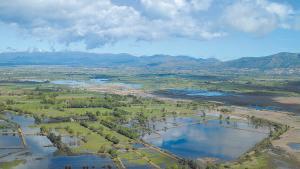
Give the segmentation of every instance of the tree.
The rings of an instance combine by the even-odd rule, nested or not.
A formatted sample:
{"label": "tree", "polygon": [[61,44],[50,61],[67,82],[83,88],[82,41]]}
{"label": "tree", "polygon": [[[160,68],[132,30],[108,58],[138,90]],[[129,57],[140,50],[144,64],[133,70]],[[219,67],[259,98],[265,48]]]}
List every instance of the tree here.
{"label": "tree", "polygon": [[98,153],[105,153],[106,151],[106,147],[103,145],[99,148]]}
{"label": "tree", "polygon": [[109,149],[108,153],[113,157],[111,158],[116,158],[118,156],[117,151],[116,149],[112,148],[110,149]]}
{"label": "tree", "polygon": [[42,122],[42,118],[40,116],[36,115],[34,115],[35,123],[37,124],[41,124]]}
{"label": "tree", "polygon": [[40,132],[43,134],[48,132],[47,128],[44,126],[43,125],[40,129]]}

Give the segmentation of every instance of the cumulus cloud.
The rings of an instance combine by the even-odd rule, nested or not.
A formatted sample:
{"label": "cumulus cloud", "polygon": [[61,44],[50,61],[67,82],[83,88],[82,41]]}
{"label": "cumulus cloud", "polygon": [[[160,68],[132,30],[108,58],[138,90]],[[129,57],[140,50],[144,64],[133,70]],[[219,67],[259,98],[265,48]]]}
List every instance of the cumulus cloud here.
{"label": "cumulus cloud", "polygon": [[[139,8],[131,6],[130,0],[128,0],[122,5],[115,4],[113,0],[17,0],[11,0],[9,1],[0,1],[0,22],[4,24],[12,25],[22,31],[22,33],[39,38],[39,39],[67,44],[79,42],[83,42],[87,48],[96,48],[108,43],[113,43],[120,40],[126,39],[147,40],[151,41],[164,38],[173,37],[180,37],[192,39],[205,40],[222,37],[226,35],[226,31],[221,30],[226,26],[219,22],[220,17],[224,19],[227,25],[235,29],[246,32],[255,32],[266,33],[278,28],[289,28],[290,24],[286,22],[294,11],[290,6],[284,4],[272,2],[268,0],[228,0],[233,3],[225,3],[225,11],[220,10],[212,11],[214,0],[139,0]],[[208,17],[208,13],[214,13],[215,17]]]}
{"label": "cumulus cloud", "polygon": [[159,1],[149,0],[140,0],[147,8],[157,8],[157,12],[163,13],[163,11],[169,11],[164,15],[173,16],[179,16],[175,19],[167,19],[163,17],[154,19],[141,15],[141,12],[135,9],[129,5],[125,6],[115,5],[109,0],[26,0],[0,1],[0,21],[7,24],[14,24],[28,33],[42,39],[49,39],[58,41],[67,44],[75,42],[84,42],[88,48],[95,48],[107,43],[112,43],[121,39],[131,38],[139,40],[153,40],[165,37],[174,36],[191,37],[199,39],[209,39],[223,35],[219,32],[211,31],[207,23],[199,23],[193,18],[186,15],[177,15],[185,10],[201,10],[208,8],[210,0],[194,0],[190,1],[180,0]]}
{"label": "cumulus cloud", "polygon": [[224,19],[227,24],[236,29],[241,31],[260,34],[265,34],[277,28],[288,28],[288,22],[287,22],[289,18],[294,12],[291,6],[274,2],[272,2],[265,0],[239,0],[226,7],[224,14]]}
{"label": "cumulus cloud", "polygon": [[210,7],[213,1],[214,0],[191,0],[191,4],[193,9],[198,10],[208,10]]}
{"label": "cumulus cloud", "polygon": [[88,48],[93,48],[120,38],[131,37],[135,37],[144,38],[140,36],[145,35],[146,27],[145,20],[141,17],[139,13],[132,8],[127,6],[118,6],[114,5],[108,0],[86,0],[82,1],[78,0],[69,0],[65,1],[61,0],[29,0],[25,1],[21,0],[14,0],[10,1],[0,1],[0,18],[2,22],[10,23],[14,23],[28,32],[39,37],[51,38],[64,43],[70,43],[78,41],[84,41]]}
{"label": "cumulus cloud", "polygon": [[208,10],[211,5],[213,1],[211,0],[141,0],[142,5],[146,8],[147,11],[151,13],[156,14],[159,16],[174,18],[183,15],[188,15],[193,12],[202,11]]}

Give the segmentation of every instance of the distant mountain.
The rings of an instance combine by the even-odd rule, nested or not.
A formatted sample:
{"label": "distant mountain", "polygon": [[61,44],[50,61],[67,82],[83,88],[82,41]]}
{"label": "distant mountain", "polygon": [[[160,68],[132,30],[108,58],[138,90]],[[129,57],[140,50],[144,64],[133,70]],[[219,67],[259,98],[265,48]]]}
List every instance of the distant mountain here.
{"label": "distant mountain", "polygon": [[175,69],[179,70],[184,69],[206,69],[217,65],[221,63],[220,61],[213,59],[209,59],[195,58],[187,56],[178,56],[160,55],[152,55],[154,56],[149,56],[139,57],[139,63],[141,66],[145,66],[149,68],[153,68],[168,69]]}
{"label": "distant mountain", "polygon": [[125,65],[137,62],[138,58],[128,54],[100,54],[80,52],[15,52],[13,53],[4,53],[0,54],[0,65],[58,65],[81,66],[116,66]]}
{"label": "distant mountain", "polygon": [[262,57],[246,57],[230,61],[223,63],[223,66],[229,68],[240,68],[259,69],[263,70],[265,69],[284,68],[300,68],[300,54],[296,53],[278,53],[278,54]]}
{"label": "distant mountain", "polygon": [[224,69],[258,69],[262,70],[278,68],[300,68],[300,54],[294,53],[279,53],[274,55],[262,57],[246,57],[230,61],[222,62],[216,59],[207,59],[195,58],[187,56],[180,56],[158,55],[137,57],[129,54],[101,54],[81,52],[16,52],[12,53],[0,53],[0,66],[30,65],[56,65],[79,66],[113,67],[127,67],[140,68],[150,70],[182,70],[213,69],[217,70]]}
{"label": "distant mountain", "polygon": [[177,56],[161,55],[145,56],[137,57],[132,55],[126,54],[102,54],[79,52],[16,52],[14,53],[4,53],[0,54],[0,65],[4,66],[15,65],[57,65],[80,66],[91,66],[114,67],[132,67],[155,68],[171,68],[176,69],[187,68],[204,67],[218,63],[220,61],[209,59],[198,59],[187,56]]}

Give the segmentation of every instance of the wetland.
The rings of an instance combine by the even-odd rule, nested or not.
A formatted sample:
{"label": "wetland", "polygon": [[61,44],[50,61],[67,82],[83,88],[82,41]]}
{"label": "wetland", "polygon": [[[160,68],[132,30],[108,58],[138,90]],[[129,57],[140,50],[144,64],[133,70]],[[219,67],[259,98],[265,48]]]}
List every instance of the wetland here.
{"label": "wetland", "polygon": [[[199,78],[195,81],[191,80],[189,76],[179,76],[174,79],[174,75],[163,76],[159,75],[144,76],[123,74],[119,75],[107,73],[104,77],[102,71],[97,75],[86,70],[72,68],[72,73],[65,74],[66,69],[55,68],[56,78],[49,72],[41,75],[35,74],[35,70],[28,70],[32,76],[19,75],[18,68],[12,68],[10,80],[0,80],[0,100],[1,104],[0,125],[0,144],[0,164],[19,169],[36,169],[41,168],[46,169],[71,168],[80,169],[84,167],[95,168],[194,168],[194,166],[212,166],[220,168],[242,168],[250,165],[267,167],[271,165],[268,158],[273,150],[271,142],[276,139],[290,127],[254,113],[267,111],[280,113],[281,110],[291,111],[294,107],[286,108],[281,105],[257,99],[257,95],[251,94],[259,91],[261,87],[249,93],[244,91],[237,92],[228,86],[217,89],[206,81],[214,81],[213,86],[231,78],[211,78],[207,77]],[[247,109],[247,114],[242,114],[233,106],[242,106]],[[278,91],[272,91],[262,97],[278,97]],[[297,151],[297,142],[287,145]],[[247,102],[246,104],[232,102],[232,97],[234,101]],[[288,163],[285,159],[280,158],[281,163]],[[202,82],[207,84],[205,88],[200,87]],[[189,83],[183,86],[183,82],[188,79]],[[297,93],[293,93],[293,98],[298,98]],[[280,97],[286,97],[291,93],[286,93]],[[61,69],[65,73],[58,73]],[[158,84],[157,79],[163,83]],[[150,76],[152,81],[147,80]]]}

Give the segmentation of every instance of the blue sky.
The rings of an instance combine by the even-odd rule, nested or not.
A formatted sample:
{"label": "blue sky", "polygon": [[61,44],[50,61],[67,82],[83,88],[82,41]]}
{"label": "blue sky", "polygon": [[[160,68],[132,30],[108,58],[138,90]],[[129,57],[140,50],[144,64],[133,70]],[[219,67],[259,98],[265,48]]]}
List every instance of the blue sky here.
{"label": "blue sky", "polygon": [[103,53],[127,53],[138,55],[168,54],[173,55],[186,55],[205,58],[213,57],[224,60],[250,56],[263,56],[281,52],[300,52],[300,1],[296,0],[67,0],[26,0],[0,1],[0,52],[21,51],[62,51],[66,50],[85,51]]}

